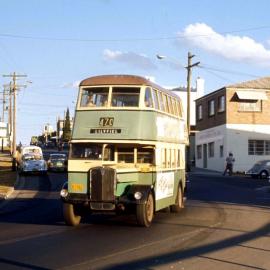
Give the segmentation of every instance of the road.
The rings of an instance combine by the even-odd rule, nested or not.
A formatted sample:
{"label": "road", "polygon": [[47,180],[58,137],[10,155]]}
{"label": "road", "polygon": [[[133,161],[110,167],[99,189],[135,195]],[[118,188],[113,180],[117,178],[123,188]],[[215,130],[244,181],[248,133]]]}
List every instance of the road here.
{"label": "road", "polygon": [[82,224],[76,228],[64,226],[58,193],[66,177],[66,173],[50,173],[46,176],[24,176],[18,179],[15,191],[11,200],[0,208],[0,269],[38,269],[42,270],[55,269],[179,269],[270,269],[270,262],[269,258],[270,250],[270,195],[267,181],[236,177],[223,177],[217,174],[196,173],[191,173],[185,210],[178,214],[174,214],[163,211],[156,214],[154,222],[150,228],[137,227],[134,216],[93,215],[83,219]]}

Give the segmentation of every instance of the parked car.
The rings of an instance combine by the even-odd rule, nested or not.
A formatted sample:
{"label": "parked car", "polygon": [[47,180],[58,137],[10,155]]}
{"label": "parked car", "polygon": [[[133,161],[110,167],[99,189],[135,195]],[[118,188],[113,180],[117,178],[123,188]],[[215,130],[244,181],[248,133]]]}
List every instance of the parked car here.
{"label": "parked car", "polygon": [[18,167],[22,167],[21,163],[23,162],[23,156],[27,154],[39,155],[39,156],[43,157],[43,153],[41,148],[40,147],[31,145],[32,146],[26,146],[18,148],[16,152],[16,159],[17,165]]}
{"label": "parked car", "polygon": [[45,160],[44,160],[42,155],[34,153],[27,153],[23,155],[22,156],[21,160],[18,166],[19,174],[28,173],[40,173],[45,174],[47,171],[47,165]]}
{"label": "parked car", "polygon": [[55,153],[54,154],[50,154],[47,164],[48,164],[48,170],[55,171],[66,171],[67,169],[67,156],[65,154]]}
{"label": "parked car", "polygon": [[247,175],[251,175],[251,177],[256,178],[258,177],[262,179],[267,179],[270,174],[270,160],[262,160],[257,162],[256,162],[251,169],[246,172]]}

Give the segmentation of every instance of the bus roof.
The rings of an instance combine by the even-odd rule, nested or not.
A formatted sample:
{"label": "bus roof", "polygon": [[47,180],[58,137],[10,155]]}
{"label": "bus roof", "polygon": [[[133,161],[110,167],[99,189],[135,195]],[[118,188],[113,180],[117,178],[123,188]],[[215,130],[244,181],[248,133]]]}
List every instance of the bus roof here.
{"label": "bus roof", "polygon": [[165,89],[162,87],[158,85],[143,77],[134,75],[102,75],[98,76],[90,77],[81,81],[80,86],[87,86],[108,85],[144,85],[153,87],[167,93],[172,96],[179,98],[177,95],[170,91]]}

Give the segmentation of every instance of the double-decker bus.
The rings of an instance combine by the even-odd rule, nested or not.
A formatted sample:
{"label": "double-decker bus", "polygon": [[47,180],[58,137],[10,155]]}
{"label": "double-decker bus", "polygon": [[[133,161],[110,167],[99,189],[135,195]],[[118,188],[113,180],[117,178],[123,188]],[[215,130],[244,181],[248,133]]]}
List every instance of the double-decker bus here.
{"label": "double-decker bus", "polygon": [[104,75],[85,79],[80,84],[68,161],[68,181],[61,190],[61,196],[63,203],[63,213],[66,224],[75,226],[79,224],[83,215],[96,211],[113,211],[117,213],[135,213],[138,225],[149,227],[156,211],[170,207],[171,212],[179,212],[184,206],[184,192],[186,187],[185,176],[185,146],[187,142],[187,136],[181,101],[178,96],[142,77],[129,75]]}

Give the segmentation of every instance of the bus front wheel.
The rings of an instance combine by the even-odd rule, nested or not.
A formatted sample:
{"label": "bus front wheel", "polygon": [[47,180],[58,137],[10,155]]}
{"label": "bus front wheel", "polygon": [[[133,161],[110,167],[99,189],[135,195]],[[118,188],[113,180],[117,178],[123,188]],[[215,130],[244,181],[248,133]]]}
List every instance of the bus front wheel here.
{"label": "bus front wheel", "polygon": [[154,198],[152,193],[150,192],[148,195],[146,202],[143,204],[138,204],[136,207],[136,213],[137,221],[138,225],[146,227],[149,227],[151,224],[154,217]]}
{"label": "bus front wheel", "polygon": [[70,203],[63,203],[63,213],[64,219],[66,224],[72,226],[76,226],[80,224],[81,219],[81,215],[78,215],[76,210],[77,206]]}
{"label": "bus front wheel", "polygon": [[181,211],[184,207],[184,203],[183,192],[180,184],[179,186],[176,200],[176,204],[172,205],[171,206],[171,212],[177,213]]}

